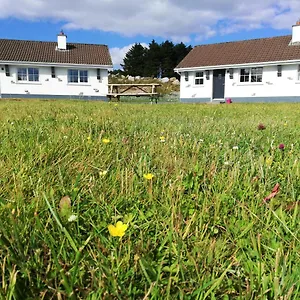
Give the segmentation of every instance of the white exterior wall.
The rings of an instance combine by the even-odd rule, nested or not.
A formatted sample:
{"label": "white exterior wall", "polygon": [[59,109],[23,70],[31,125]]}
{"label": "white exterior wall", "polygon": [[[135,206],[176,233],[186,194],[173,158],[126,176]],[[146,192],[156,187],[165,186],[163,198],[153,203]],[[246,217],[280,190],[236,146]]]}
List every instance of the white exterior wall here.
{"label": "white exterior wall", "polygon": [[[33,95],[66,96],[66,98],[71,98],[72,96],[81,97],[106,97],[108,90],[108,69],[101,69],[101,79],[97,80],[97,69],[79,67],[63,67],[55,66],[55,72],[56,78],[52,78],[51,73],[51,66],[47,67],[43,66],[41,67],[30,65],[24,65],[20,66],[9,65],[10,76],[6,76],[4,65],[0,65],[0,96],[4,94],[15,95]],[[20,68],[26,68],[30,67],[39,69],[39,82],[18,82],[17,77],[17,69]],[[88,83],[68,83],[68,69],[77,69],[88,70]]]}
{"label": "white exterior wall", "polygon": [[298,65],[282,65],[282,77],[277,77],[277,66],[267,66],[263,67],[263,76],[262,83],[244,83],[240,82],[240,69],[234,69],[234,78],[230,80],[228,72],[226,73],[225,84],[225,98],[242,97],[289,97],[300,96],[300,82],[298,79]]}
{"label": "white exterior wall", "polygon": [[[232,67],[234,71],[233,75],[233,79],[230,79],[229,68],[226,68],[225,79],[225,86],[224,99],[229,98],[243,98],[247,101],[253,101],[270,98],[283,97],[288,101],[300,101],[300,81],[298,78],[298,69],[299,63],[292,64],[280,64],[282,67],[282,77],[277,77],[277,65],[263,66],[263,77],[261,83],[240,82],[240,68],[255,67],[257,66],[244,66],[236,68]],[[181,72],[180,94],[180,98],[185,102],[203,102],[212,101],[213,93],[213,70],[210,68],[210,78],[208,81],[205,75],[205,69],[194,70],[188,70],[189,78],[189,82],[185,81],[185,70],[177,70]],[[195,73],[199,71],[204,71],[204,85],[195,85]],[[299,96],[299,99],[294,98]],[[257,67],[261,67],[258,64]],[[292,99],[288,99],[289,96]],[[278,101],[275,98],[274,101]]]}
{"label": "white exterior wall", "polygon": [[192,71],[188,71],[188,81],[185,81],[185,72],[181,72],[180,85],[180,98],[190,99],[197,98],[207,98],[211,99],[212,95],[213,81],[213,73],[214,72],[210,71],[209,79],[210,80],[206,79],[206,75],[204,71],[204,84],[202,85],[195,85],[195,76],[196,72]]}

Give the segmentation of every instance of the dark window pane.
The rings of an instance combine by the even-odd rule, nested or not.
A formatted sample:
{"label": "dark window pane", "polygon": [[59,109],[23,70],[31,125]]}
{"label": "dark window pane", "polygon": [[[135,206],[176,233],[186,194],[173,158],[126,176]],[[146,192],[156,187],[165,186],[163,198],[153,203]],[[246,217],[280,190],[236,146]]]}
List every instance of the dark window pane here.
{"label": "dark window pane", "polygon": [[87,83],[88,81],[88,71],[84,70],[80,70],[80,82]]}
{"label": "dark window pane", "polygon": [[249,69],[248,68],[246,69],[241,69],[241,75],[249,75]]}
{"label": "dark window pane", "polygon": [[78,70],[68,70],[68,82],[73,83],[78,83]]}
{"label": "dark window pane", "polygon": [[36,68],[28,68],[28,80],[31,81],[39,81],[39,70]]}
{"label": "dark window pane", "polygon": [[19,68],[18,71],[18,77],[17,75],[18,81],[27,81],[27,69],[25,68]]}

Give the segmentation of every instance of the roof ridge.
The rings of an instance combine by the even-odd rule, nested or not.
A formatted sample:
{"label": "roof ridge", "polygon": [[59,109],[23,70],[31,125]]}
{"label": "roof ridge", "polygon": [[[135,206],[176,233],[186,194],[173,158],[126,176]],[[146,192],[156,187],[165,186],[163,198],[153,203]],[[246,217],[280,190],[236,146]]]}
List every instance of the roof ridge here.
{"label": "roof ridge", "polygon": [[215,45],[227,44],[234,43],[244,42],[260,40],[267,40],[280,38],[287,37],[292,37],[291,33],[290,35],[285,35],[269,37],[260,38],[248,39],[233,41],[224,42],[220,42],[208,44],[201,44],[194,46],[194,48],[206,46]]}
{"label": "roof ridge", "polygon": [[[4,38],[0,38],[0,41],[9,41],[26,42],[43,43],[58,43],[55,41],[46,41],[32,40],[16,39],[10,39]],[[101,46],[105,46],[108,47],[108,45],[106,44],[89,43],[87,43],[71,42],[67,42],[67,44],[71,44],[84,45]]]}

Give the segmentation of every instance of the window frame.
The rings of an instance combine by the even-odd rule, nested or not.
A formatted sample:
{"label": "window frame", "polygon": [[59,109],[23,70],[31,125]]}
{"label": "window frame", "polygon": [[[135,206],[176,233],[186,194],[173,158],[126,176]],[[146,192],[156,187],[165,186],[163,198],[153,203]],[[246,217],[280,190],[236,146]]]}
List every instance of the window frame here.
{"label": "window frame", "polygon": [[[67,78],[68,84],[82,84],[84,85],[89,83],[89,73],[87,69],[68,69],[67,74]],[[74,80],[71,80],[72,79]]]}
{"label": "window frame", "polygon": [[[18,67],[16,77],[17,75],[17,82],[24,83],[39,83],[40,81],[40,75],[39,68],[29,67]],[[21,71],[22,69],[22,73]]]}
{"label": "window frame", "polygon": [[197,71],[196,73],[195,71],[194,84],[196,86],[203,86],[204,84],[204,71]]}
{"label": "window frame", "polygon": [[[239,81],[239,83],[253,84],[262,83],[263,81],[263,67],[250,67],[246,68],[240,68]],[[262,80],[258,80],[259,77]],[[256,80],[252,80],[255,78],[256,78]]]}

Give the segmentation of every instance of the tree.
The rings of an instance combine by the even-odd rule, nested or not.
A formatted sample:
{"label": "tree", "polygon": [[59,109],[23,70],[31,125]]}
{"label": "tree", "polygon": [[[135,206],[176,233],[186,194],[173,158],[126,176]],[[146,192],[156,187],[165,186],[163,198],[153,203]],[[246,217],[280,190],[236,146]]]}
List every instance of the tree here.
{"label": "tree", "polygon": [[183,43],[182,42],[174,46],[174,53],[176,60],[176,66],[181,62],[188,53],[192,50],[192,46],[188,46],[188,47]]}
{"label": "tree", "polygon": [[160,45],[154,40],[153,39],[151,43],[149,43],[149,47],[145,57],[145,71],[144,76],[149,77],[159,77],[160,70],[161,64],[160,49]]}
{"label": "tree", "polygon": [[176,59],[174,51],[174,44],[171,42],[167,40],[161,44],[161,72],[162,77],[173,77],[174,75],[174,68],[176,63]]}
{"label": "tree", "polygon": [[137,43],[136,44],[132,46],[130,50],[126,53],[124,60],[124,64],[120,65],[123,67],[124,71],[125,74],[135,76],[141,75],[141,77],[144,73],[145,65],[145,57],[147,49],[142,46],[141,44]]}
{"label": "tree", "polygon": [[166,41],[159,44],[153,40],[149,44],[149,48],[144,48],[141,44],[136,44],[127,52],[122,66],[124,70],[124,74],[135,76],[152,77],[178,77],[178,74],[174,73],[174,69],[185,56],[191,51],[192,47],[181,43],[175,45],[170,41],[166,40]]}

